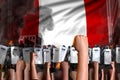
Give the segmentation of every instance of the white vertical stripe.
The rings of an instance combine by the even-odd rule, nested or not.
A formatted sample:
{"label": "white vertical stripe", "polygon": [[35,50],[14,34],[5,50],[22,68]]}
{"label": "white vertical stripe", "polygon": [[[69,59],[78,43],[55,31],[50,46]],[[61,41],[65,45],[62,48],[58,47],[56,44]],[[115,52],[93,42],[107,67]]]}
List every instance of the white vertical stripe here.
{"label": "white vertical stripe", "polygon": [[40,6],[45,6],[49,7],[52,11],[52,15],[54,26],[53,30],[49,30],[45,29],[45,30],[43,33],[40,29],[41,29],[41,25],[40,25],[39,30],[39,34],[41,33],[44,40],[44,43],[42,44],[48,45],[46,44],[62,45],[63,45],[63,44],[67,46],[72,45],[73,41],[75,35],[82,34],[80,35],[85,35],[87,34],[86,27],[86,20],[85,11],[84,4],[84,0],[40,0],[39,3],[40,1]]}

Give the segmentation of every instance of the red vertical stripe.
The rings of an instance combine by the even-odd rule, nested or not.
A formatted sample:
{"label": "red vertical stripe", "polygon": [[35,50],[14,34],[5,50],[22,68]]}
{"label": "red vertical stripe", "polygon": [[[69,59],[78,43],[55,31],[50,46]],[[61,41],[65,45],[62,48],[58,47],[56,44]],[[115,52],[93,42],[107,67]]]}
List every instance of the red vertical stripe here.
{"label": "red vertical stripe", "polygon": [[38,36],[38,32],[39,20],[39,4],[38,0],[34,0],[34,3],[33,8],[36,10],[32,11],[32,10],[28,12],[27,13],[24,18],[25,22],[24,28],[22,32],[22,35],[34,35]]}
{"label": "red vertical stripe", "polygon": [[96,44],[104,45],[108,44],[108,30],[107,15],[107,11],[106,0],[84,0],[85,4],[86,16],[87,28],[87,32],[89,43],[92,47],[93,46]]}

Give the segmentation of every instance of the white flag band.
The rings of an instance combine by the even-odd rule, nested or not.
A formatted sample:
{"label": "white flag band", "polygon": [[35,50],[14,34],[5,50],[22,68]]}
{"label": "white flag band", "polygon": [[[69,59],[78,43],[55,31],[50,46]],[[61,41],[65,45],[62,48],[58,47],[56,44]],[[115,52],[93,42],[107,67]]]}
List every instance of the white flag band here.
{"label": "white flag band", "polygon": [[[46,0],[40,0],[40,7],[42,7],[44,8],[40,8],[40,15],[43,15],[41,16],[40,17],[39,33],[39,37],[42,37],[43,41],[42,44],[45,45],[51,44],[56,45],[62,45],[71,46],[73,42],[73,40],[75,36],[75,35],[82,34],[80,35],[84,35],[88,34],[86,32],[86,19],[85,14],[84,1],[82,0],[54,0],[50,1]],[[44,21],[43,19],[44,17]],[[64,4],[61,4],[62,3]]]}

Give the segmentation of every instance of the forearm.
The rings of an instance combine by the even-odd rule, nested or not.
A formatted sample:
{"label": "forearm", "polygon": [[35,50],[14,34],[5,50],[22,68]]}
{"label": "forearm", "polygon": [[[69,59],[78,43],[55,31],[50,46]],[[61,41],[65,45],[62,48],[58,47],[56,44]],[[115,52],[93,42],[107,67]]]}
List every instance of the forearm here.
{"label": "forearm", "polygon": [[104,80],[104,69],[100,70],[102,71],[102,75],[101,80]]}
{"label": "forearm", "polygon": [[90,68],[89,71],[89,80],[93,80],[93,74],[94,76],[93,72],[93,68]]}
{"label": "forearm", "polygon": [[111,62],[112,70],[109,71],[111,75],[110,80],[115,80],[115,62],[113,61]]}
{"label": "forearm", "polygon": [[51,73],[51,79],[54,80],[55,80],[55,74],[53,73]]}
{"label": "forearm", "polygon": [[26,66],[24,72],[24,80],[30,80],[30,64],[28,63],[26,63]]}
{"label": "forearm", "polygon": [[4,80],[5,78],[4,79],[5,74],[6,73],[2,72],[0,74],[0,80]]}
{"label": "forearm", "polygon": [[16,73],[14,69],[9,69],[9,80],[16,80]]}
{"label": "forearm", "polygon": [[75,40],[74,45],[78,52],[78,65],[77,70],[78,68],[77,73],[77,80],[88,80],[88,42],[87,37],[83,36],[79,35],[81,36],[77,35],[79,36],[76,36],[74,42]]}
{"label": "forearm", "polygon": [[0,64],[0,80],[4,80],[3,79],[5,73],[3,69],[3,65]]}
{"label": "forearm", "polygon": [[[79,56],[78,59],[78,63],[79,61],[78,65],[77,70],[78,68],[77,73],[77,80],[88,80],[88,77],[85,75],[88,75],[88,66],[87,61],[89,61],[85,58],[84,57],[88,56],[86,55],[77,55]],[[80,53],[79,53],[77,54],[82,54]],[[86,63],[85,64],[85,62],[86,62]]]}
{"label": "forearm", "polygon": [[24,61],[20,60],[18,62],[17,60],[16,69],[16,80],[24,80],[24,74],[23,76],[24,72],[25,65]]}
{"label": "forearm", "polygon": [[51,80],[50,71],[48,68],[46,71],[46,80]]}
{"label": "forearm", "polygon": [[37,69],[36,70],[35,60],[37,56],[37,54],[33,52],[32,52],[30,56],[30,76],[32,79],[33,80],[38,80]]}
{"label": "forearm", "polygon": [[23,77],[23,70],[20,70],[20,69],[16,71],[16,80],[24,80]]}
{"label": "forearm", "polygon": [[68,80],[68,71],[69,73],[68,68],[68,62],[65,62],[65,61],[61,63],[62,73],[62,80]]}
{"label": "forearm", "polygon": [[42,71],[37,73],[38,75],[38,80],[43,80],[43,72]]}
{"label": "forearm", "polygon": [[110,80],[115,80],[115,71],[116,70],[112,69]]}
{"label": "forearm", "polygon": [[99,69],[99,65],[98,62],[95,62],[93,63],[94,67],[94,80],[99,80],[99,71],[98,73]]}
{"label": "forearm", "polygon": [[33,80],[38,80],[37,72],[35,63],[33,61],[31,64],[31,75]]}
{"label": "forearm", "polygon": [[70,74],[70,78],[71,76],[72,80],[76,80],[76,73],[77,75],[76,71],[71,71]]}
{"label": "forearm", "polygon": [[45,78],[46,76],[46,80],[51,80],[50,69],[50,63],[46,63],[45,76],[46,74]]}

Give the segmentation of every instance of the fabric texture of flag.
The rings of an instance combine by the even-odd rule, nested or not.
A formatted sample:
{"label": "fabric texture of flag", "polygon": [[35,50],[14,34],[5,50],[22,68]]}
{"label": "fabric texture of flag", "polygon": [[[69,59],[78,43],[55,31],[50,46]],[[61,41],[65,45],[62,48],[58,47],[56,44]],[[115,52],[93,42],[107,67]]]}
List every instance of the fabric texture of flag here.
{"label": "fabric texture of flag", "polygon": [[[95,0],[34,0],[26,1],[22,0],[18,2],[13,0],[8,0],[10,1],[2,4],[1,5],[1,15],[3,15],[0,19],[1,20],[1,24],[0,25],[4,26],[5,28],[3,28],[1,27],[2,32],[0,33],[0,37],[5,37],[3,36],[5,32],[4,30],[7,28],[5,26],[10,26],[14,25],[14,27],[17,27],[13,29],[18,29],[16,28],[18,27],[23,28],[21,36],[31,35],[35,35],[41,38],[42,38],[42,43],[43,45],[47,45],[50,44],[59,46],[60,45],[68,45],[66,46],[72,45],[74,36],[77,35],[83,35],[88,36],[89,44],[93,46],[93,45],[97,44],[101,45],[105,45],[109,43],[110,38],[112,34],[112,27],[114,26],[118,9],[117,4],[117,0],[104,0],[98,1],[100,0],[93,1]],[[6,11],[7,7],[4,7],[8,4],[10,5],[8,5],[11,11]],[[4,20],[8,20],[8,21],[10,25],[3,25],[3,23],[8,22]],[[10,34],[7,33],[6,35],[12,35],[14,30],[11,32],[9,30]],[[108,6],[108,1],[111,3],[112,7],[111,8],[109,4]],[[13,39],[15,37],[13,34],[13,38],[9,37],[9,39]],[[8,13],[8,14],[4,15],[4,14],[4,13]],[[6,19],[6,16],[8,16],[8,19]],[[17,40],[19,36],[17,36],[16,40]],[[12,15],[13,17],[13,18],[11,17]],[[16,32],[19,33],[19,31]]]}
{"label": "fabric texture of flag", "polygon": [[[39,34],[40,38],[41,36],[43,40],[43,44],[47,44],[64,45],[72,45],[74,36],[77,35],[84,35],[88,36],[89,44],[91,45],[98,44],[103,45],[108,44],[109,40],[108,31],[107,9],[106,0],[100,0],[102,1],[95,0],[97,1],[87,0],[54,0],[50,1],[46,0],[40,0],[39,3],[40,7],[45,7],[43,11],[42,8],[40,8],[40,14],[42,14],[40,17]],[[54,20],[49,20],[53,22],[50,23],[53,24],[52,26],[48,24],[49,25],[44,26],[44,30],[42,30],[43,26],[41,22],[42,22],[47,21],[48,23],[50,22],[46,20],[50,19],[48,18],[52,18]],[[42,19],[43,16],[47,15],[49,16],[47,17],[45,18],[47,19]],[[47,27],[51,27],[51,29],[47,29]],[[47,12],[47,10],[49,10],[52,12]],[[46,7],[46,12],[44,12],[45,10]],[[41,13],[45,13],[44,15]],[[45,21],[42,21],[43,20]]]}

